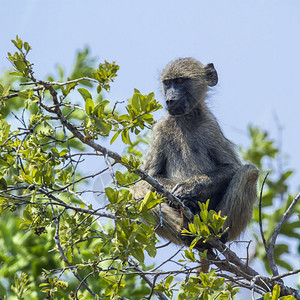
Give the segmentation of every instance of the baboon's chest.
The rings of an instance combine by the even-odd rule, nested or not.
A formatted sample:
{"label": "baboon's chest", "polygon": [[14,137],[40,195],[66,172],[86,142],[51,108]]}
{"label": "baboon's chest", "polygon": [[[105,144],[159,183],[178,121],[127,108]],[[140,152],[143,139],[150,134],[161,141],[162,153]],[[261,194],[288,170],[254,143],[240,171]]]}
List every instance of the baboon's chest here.
{"label": "baboon's chest", "polygon": [[204,173],[211,169],[213,164],[210,157],[208,145],[205,142],[206,139],[197,132],[187,134],[185,131],[180,130],[176,129],[170,137],[167,142],[166,157],[166,170],[168,178],[188,178],[192,176]]}

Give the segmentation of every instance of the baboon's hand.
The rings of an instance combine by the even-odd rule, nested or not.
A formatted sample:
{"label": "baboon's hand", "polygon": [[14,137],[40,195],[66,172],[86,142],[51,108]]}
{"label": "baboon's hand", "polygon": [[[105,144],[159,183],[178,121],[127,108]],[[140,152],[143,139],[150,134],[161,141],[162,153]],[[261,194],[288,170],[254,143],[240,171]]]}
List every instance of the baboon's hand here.
{"label": "baboon's hand", "polygon": [[179,183],[173,188],[172,193],[175,196],[181,199],[184,199],[193,197],[197,195],[197,190],[195,184],[192,184],[192,182],[188,181],[180,183]]}
{"label": "baboon's hand", "polygon": [[180,197],[178,198],[183,199],[200,196],[200,194],[204,192],[208,185],[209,184],[211,183],[211,179],[206,175],[205,174],[201,174],[193,177],[183,182],[179,183],[173,188],[172,193],[175,196]]}
{"label": "baboon's hand", "polygon": [[182,200],[183,204],[189,208],[194,215],[198,213],[199,213],[200,209],[199,204],[199,199],[193,198],[190,198]]}
{"label": "baboon's hand", "polygon": [[[189,208],[194,215],[200,212],[198,201],[201,201],[199,197],[188,196],[193,194],[193,191],[191,191],[187,193],[185,189],[184,190],[184,185],[178,184],[177,183],[178,188],[175,192],[171,192],[183,201],[182,202],[182,203]],[[168,202],[169,206],[176,208],[173,204],[173,203]],[[185,194],[181,194],[181,193],[183,190]],[[176,186],[175,186],[173,190],[175,190]],[[182,190],[179,189],[180,188],[182,188]],[[179,194],[180,191],[180,196]],[[186,185],[185,187],[187,187]]]}

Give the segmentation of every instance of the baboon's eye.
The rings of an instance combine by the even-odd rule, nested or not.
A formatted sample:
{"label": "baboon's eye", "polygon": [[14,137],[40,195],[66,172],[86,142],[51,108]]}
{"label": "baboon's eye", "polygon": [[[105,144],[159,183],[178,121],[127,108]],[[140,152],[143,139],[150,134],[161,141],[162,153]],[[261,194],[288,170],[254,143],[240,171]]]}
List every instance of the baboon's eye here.
{"label": "baboon's eye", "polygon": [[164,84],[167,86],[169,86],[171,84],[171,80],[164,80]]}
{"label": "baboon's eye", "polygon": [[175,81],[177,84],[180,84],[184,82],[184,78],[176,78]]}

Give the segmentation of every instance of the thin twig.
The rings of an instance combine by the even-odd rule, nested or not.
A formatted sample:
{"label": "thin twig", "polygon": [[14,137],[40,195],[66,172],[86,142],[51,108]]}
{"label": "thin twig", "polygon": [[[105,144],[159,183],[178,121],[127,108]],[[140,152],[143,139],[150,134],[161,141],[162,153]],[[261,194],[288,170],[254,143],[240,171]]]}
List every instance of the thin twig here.
{"label": "thin twig", "polygon": [[[59,221],[60,217],[54,215],[54,221],[56,225],[56,230],[54,238],[54,240],[60,253],[63,260],[69,267],[73,266],[71,264],[65,255],[63,250],[61,246],[59,234],[59,227],[60,229]],[[71,269],[71,270],[73,274],[77,279],[84,287],[89,293],[95,297],[96,295],[89,287],[81,278],[75,270]]]}
{"label": "thin twig", "polygon": [[158,249],[166,247],[172,243],[171,241],[168,242],[160,246],[157,246],[156,249]]}
{"label": "thin twig", "polygon": [[278,276],[279,274],[278,268],[277,267],[275,263],[274,254],[274,250],[277,237],[284,223],[288,218],[293,208],[296,204],[297,202],[300,198],[300,193],[298,193],[298,195],[294,198],[292,202],[286,211],[283,215],[271,238],[270,245],[268,249],[266,249],[268,259],[272,272],[273,276]]}
{"label": "thin twig", "polygon": [[154,291],[155,284],[155,283],[150,280],[146,275],[143,270],[139,267],[137,263],[136,264],[132,258],[129,262],[128,260],[129,265],[131,265],[131,267],[139,272],[138,275],[150,286],[151,290],[151,292],[149,296],[151,297],[151,294],[154,292],[159,299],[162,300],[168,300],[168,298],[164,295],[163,294],[158,292],[155,290]]}
{"label": "thin twig", "polygon": [[266,181],[269,174],[269,172],[267,172],[266,176],[264,178],[260,192],[259,203],[259,223],[260,231],[263,243],[266,250],[266,252],[268,248],[264,235],[262,223],[262,197],[264,185]]}
{"label": "thin twig", "polygon": [[[77,212],[80,212],[92,215],[95,215],[100,217],[104,217],[112,219],[116,218],[114,217],[116,216],[107,213],[101,212],[99,212],[99,209],[87,209],[79,207],[72,206],[56,197],[50,192],[43,190],[45,189],[39,188],[37,190],[48,197],[48,198],[53,200],[57,202],[54,204],[59,205],[64,207],[64,208],[73,210]],[[81,200],[83,199],[78,198]],[[76,195],[77,197],[79,196],[77,195]]]}
{"label": "thin twig", "polygon": [[182,247],[181,247],[170,257],[159,265],[152,269],[151,271],[153,272],[157,270],[163,266],[165,264],[170,261],[180,252],[181,252],[184,247],[183,245]]}
{"label": "thin twig", "polygon": [[62,86],[74,83],[77,83],[84,80],[90,81],[96,83],[100,83],[97,80],[89,77],[82,77],[80,78],[64,82],[57,82],[47,81],[43,81],[27,82],[19,84],[21,85],[32,85],[39,84],[44,86],[45,85],[53,86],[54,85],[58,86]]}
{"label": "thin twig", "polygon": [[114,115],[115,110],[118,103],[119,104],[124,103],[124,101],[116,101],[112,110],[111,114]]}
{"label": "thin twig", "polygon": [[288,218],[293,208],[297,203],[300,198],[300,193],[298,193],[286,211],[283,215],[278,225],[275,230],[273,235],[271,239],[270,248],[274,248],[277,237],[281,229],[281,228],[285,222]]}
{"label": "thin twig", "polygon": [[277,276],[274,276],[270,279],[274,280],[278,280],[285,277],[300,273],[300,269],[298,269],[285,273],[281,274]]}
{"label": "thin twig", "polygon": [[3,96],[0,98],[1,100],[4,99],[10,99],[16,97],[18,97],[20,92],[26,92],[35,91],[39,91],[44,89],[44,86],[38,86],[36,87],[35,87],[31,89],[22,90],[15,93],[10,94]]}

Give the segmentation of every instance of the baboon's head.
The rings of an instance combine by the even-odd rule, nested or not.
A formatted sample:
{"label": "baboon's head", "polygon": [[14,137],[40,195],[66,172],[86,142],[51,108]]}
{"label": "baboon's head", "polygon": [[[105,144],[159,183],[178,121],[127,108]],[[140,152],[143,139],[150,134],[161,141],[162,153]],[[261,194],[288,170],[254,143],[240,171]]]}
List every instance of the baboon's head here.
{"label": "baboon's head", "polygon": [[167,109],[170,115],[174,115],[175,116],[188,114],[196,107],[204,101],[208,86],[213,86],[217,84],[218,80],[217,73],[212,63],[208,64],[205,66],[198,61],[192,58],[181,58],[169,63],[162,72],[161,77],[163,95],[166,101]]}

